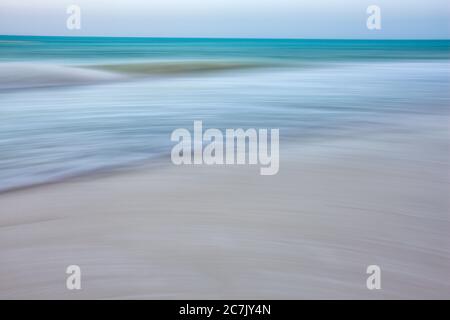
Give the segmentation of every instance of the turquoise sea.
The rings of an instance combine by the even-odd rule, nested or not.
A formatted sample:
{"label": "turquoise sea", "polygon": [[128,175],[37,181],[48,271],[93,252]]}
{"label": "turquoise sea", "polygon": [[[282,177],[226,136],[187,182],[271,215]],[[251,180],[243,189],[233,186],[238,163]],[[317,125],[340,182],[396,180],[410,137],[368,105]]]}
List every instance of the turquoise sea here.
{"label": "turquoise sea", "polygon": [[225,39],[44,37],[0,36],[0,192],[91,173],[142,164],[170,162],[170,132],[181,127],[192,129],[193,120],[202,120],[205,128],[280,128],[281,144],[297,143],[312,144],[333,139],[343,139],[399,130],[392,119],[420,119],[420,114],[448,117],[450,102],[450,40],[427,41],[321,40]]}

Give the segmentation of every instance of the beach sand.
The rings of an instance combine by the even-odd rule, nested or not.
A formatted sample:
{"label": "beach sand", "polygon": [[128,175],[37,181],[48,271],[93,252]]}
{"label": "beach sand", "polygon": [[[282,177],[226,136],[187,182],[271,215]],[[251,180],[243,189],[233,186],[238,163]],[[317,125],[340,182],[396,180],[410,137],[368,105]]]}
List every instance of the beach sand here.
{"label": "beach sand", "polygon": [[[335,298],[339,299],[450,298],[450,253],[448,125],[445,119],[429,119],[410,132],[325,142],[308,145],[293,144],[282,148],[279,174],[272,176],[260,176],[258,166],[175,166],[170,164],[160,168],[140,168],[103,176],[83,178],[7,193],[0,195],[0,298],[63,299],[148,299],[262,299]],[[67,265],[79,265],[82,271],[81,290],[66,290]],[[375,264],[381,267],[381,290],[368,290],[366,268]]]}

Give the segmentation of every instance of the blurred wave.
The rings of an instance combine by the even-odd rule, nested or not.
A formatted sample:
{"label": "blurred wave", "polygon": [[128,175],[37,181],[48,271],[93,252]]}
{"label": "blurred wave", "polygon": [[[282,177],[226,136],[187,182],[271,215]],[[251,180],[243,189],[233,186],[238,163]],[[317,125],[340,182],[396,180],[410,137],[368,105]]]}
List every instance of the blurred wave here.
{"label": "blurred wave", "polygon": [[394,120],[429,114],[448,117],[450,101],[449,55],[450,41],[388,41],[185,39],[146,39],[11,37],[1,36],[0,41],[0,192],[136,163],[155,162],[170,153],[170,132],[179,127],[191,128],[194,120],[203,120],[205,128],[281,128],[282,144],[293,142],[310,143],[402,130]]}
{"label": "blurred wave", "polygon": [[116,74],[99,70],[86,69],[59,65],[53,65],[34,63],[0,63],[0,90],[9,89],[16,89],[39,88],[58,86],[79,85],[83,85],[114,81],[125,78]]}
{"label": "blurred wave", "polygon": [[207,60],[203,61],[183,61],[161,62],[133,63],[88,66],[91,68],[127,74],[140,75],[165,75],[190,73],[211,72],[218,71],[231,70],[248,69],[262,67],[269,67],[272,65],[268,63],[247,62],[231,61],[210,61]]}
{"label": "blurred wave", "polygon": [[0,63],[0,90],[5,89],[17,89],[38,88],[59,86],[82,85],[98,84],[115,81],[121,81],[130,80],[135,77],[152,76],[159,76],[180,75],[192,73],[202,73],[219,71],[260,68],[274,66],[269,64],[232,61],[172,61],[167,62],[127,63],[122,63],[103,65],[71,66],[57,65],[37,63]]}

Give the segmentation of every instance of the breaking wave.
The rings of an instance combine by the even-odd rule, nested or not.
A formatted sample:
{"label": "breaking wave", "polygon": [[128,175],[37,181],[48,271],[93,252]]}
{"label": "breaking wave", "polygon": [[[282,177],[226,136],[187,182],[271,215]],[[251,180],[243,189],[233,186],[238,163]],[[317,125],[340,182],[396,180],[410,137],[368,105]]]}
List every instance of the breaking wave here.
{"label": "breaking wave", "polygon": [[133,63],[99,64],[70,66],[40,63],[0,63],[0,90],[11,89],[20,89],[63,86],[85,85],[128,80],[136,78],[155,76],[164,76],[212,72],[229,70],[258,68],[272,66],[266,63],[250,62],[228,61],[172,61],[168,62],[149,62]]}

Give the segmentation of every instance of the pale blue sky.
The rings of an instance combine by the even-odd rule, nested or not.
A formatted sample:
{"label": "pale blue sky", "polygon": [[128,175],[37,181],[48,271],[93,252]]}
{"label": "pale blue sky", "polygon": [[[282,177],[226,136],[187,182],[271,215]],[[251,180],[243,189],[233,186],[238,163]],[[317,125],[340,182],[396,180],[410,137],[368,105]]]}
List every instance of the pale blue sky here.
{"label": "pale blue sky", "polygon": [[[409,38],[450,38],[450,0],[312,0],[308,1],[302,0],[0,0],[0,34],[103,36],[195,37],[245,37],[268,38]],[[82,13],[81,30],[72,31],[66,29],[66,7],[71,4],[76,4],[81,7]],[[382,15],[382,30],[372,31],[366,28],[366,8],[373,4],[380,6]]]}

